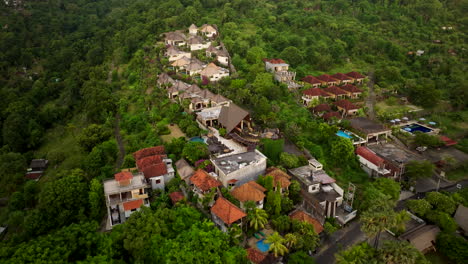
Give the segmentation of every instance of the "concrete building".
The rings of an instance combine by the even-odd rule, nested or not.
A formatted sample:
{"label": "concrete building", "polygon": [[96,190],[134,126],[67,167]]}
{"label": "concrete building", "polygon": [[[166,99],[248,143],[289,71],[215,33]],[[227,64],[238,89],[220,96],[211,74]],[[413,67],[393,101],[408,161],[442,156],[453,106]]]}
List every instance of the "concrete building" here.
{"label": "concrete building", "polygon": [[416,154],[394,144],[387,143],[380,144],[368,145],[367,148],[384,160],[385,168],[391,172],[387,177],[392,177],[399,180],[405,172],[406,163],[407,165],[410,161],[421,160],[423,159]]}
{"label": "concrete building", "polygon": [[167,158],[165,151],[164,146],[158,146],[154,147],[142,149],[138,151],[133,154],[136,164],[138,171],[144,175],[153,190],[157,189],[164,190],[165,184],[174,178],[175,171],[172,165],[172,160]]}
{"label": "concrete building", "polygon": [[342,188],[337,185],[335,179],[332,178],[324,171],[321,163],[314,159],[310,159],[308,165],[289,170],[289,173],[297,180],[301,183],[301,191],[303,198],[303,208],[323,224],[326,217],[336,218],[340,224],[345,224],[356,216],[357,211],[348,212],[341,208],[344,192]]}
{"label": "concrete building", "polygon": [[149,203],[147,190],[150,186],[142,174],[133,175],[133,173],[128,171],[123,171],[114,175],[114,179],[108,179],[103,182],[106,205],[108,213],[108,218],[107,229],[111,229],[115,225],[125,222],[133,212],[138,211],[142,205],[149,206]]}
{"label": "concrete building", "polygon": [[377,177],[390,176],[392,172],[384,167],[386,167],[385,160],[369,149],[360,145],[356,150],[356,154],[359,160],[361,167],[369,176],[373,177]]}
{"label": "concrete building", "polygon": [[267,158],[260,151],[256,150],[254,151],[248,152],[226,156],[220,158],[212,159],[211,160],[215,168],[215,172],[218,176],[218,180],[226,187],[231,186],[240,186],[245,183],[249,181],[256,180],[260,174],[264,174],[266,167],[266,162]]}
{"label": "concrete building", "polygon": [[359,133],[364,136],[368,145],[373,144],[379,143],[381,141],[386,141],[391,134],[391,129],[385,127],[381,124],[377,122],[364,117],[357,117],[350,120],[351,127]]}

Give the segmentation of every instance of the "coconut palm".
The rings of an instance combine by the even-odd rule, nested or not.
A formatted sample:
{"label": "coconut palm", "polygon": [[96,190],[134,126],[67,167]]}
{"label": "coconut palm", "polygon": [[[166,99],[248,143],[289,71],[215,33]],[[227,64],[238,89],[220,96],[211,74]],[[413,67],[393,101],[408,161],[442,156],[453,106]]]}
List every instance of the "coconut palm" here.
{"label": "coconut palm", "polygon": [[268,221],[268,215],[265,210],[257,208],[255,208],[248,213],[247,219],[250,225],[250,227],[253,227],[255,231],[261,228],[264,228]]}
{"label": "coconut palm", "polygon": [[426,263],[423,255],[412,245],[405,241],[386,241],[380,250],[379,258],[380,258],[382,263],[386,263],[390,264],[397,263],[404,263],[411,264],[422,263]]}
{"label": "coconut palm", "polygon": [[369,238],[375,237],[374,246],[377,249],[380,236],[380,233],[386,229],[390,229],[397,226],[399,224],[397,214],[393,209],[393,203],[388,200],[377,200],[368,210],[364,211],[361,217],[361,229],[366,233]]}
{"label": "coconut palm", "polygon": [[288,248],[284,245],[285,241],[285,240],[278,232],[274,232],[274,233],[266,238],[265,242],[269,244],[270,244],[269,252],[270,251],[272,251],[275,257],[281,256],[288,252]]}
{"label": "coconut palm", "polygon": [[297,235],[292,233],[289,233],[284,236],[286,246],[290,249],[294,246],[296,246],[298,242],[298,238]]}

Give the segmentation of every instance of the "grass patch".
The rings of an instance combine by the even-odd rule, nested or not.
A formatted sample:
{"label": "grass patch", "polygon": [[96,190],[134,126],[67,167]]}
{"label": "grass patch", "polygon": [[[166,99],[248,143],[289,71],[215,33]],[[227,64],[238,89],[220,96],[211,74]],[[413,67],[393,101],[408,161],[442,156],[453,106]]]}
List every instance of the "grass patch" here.
{"label": "grass patch", "polygon": [[181,130],[177,124],[173,124],[172,127],[170,124],[168,127],[170,131],[170,134],[166,135],[161,135],[160,138],[161,138],[163,142],[168,143],[172,141],[172,139],[182,137],[186,137],[186,136]]}

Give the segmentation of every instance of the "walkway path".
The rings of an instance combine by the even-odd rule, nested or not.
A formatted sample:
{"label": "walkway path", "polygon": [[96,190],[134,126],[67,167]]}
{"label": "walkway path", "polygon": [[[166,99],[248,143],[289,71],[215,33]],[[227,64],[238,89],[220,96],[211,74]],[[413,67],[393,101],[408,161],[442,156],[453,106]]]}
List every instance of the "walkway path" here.
{"label": "walkway path", "polygon": [[366,100],[366,106],[368,109],[368,115],[369,119],[374,120],[375,120],[375,111],[374,107],[376,98],[375,99],[374,82],[375,82],[374,73],[375,72],[371,71],[368,74],[369,80],[367,84],[368,88],[368,96]]}

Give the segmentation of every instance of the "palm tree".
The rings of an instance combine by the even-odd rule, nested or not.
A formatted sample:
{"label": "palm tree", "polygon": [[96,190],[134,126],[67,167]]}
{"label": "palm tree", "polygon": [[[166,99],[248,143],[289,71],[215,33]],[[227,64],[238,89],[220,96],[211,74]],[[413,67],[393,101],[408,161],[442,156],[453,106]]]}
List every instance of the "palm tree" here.
{"label": "palm tree", "polygon": [[278,255],[282,255],[281,256],[288,252],[288,248],[284,245],[285,241],[283,237],[277,232],[274,232],[274,233],[266,238],[265,242],[270,244],[269,252],[270,251],[272,251],[275,257],[278,257]]}
{"label": "palm tree", "polygon": [[264,228],[268,221],[268,215],[265,210],[257,208],[255,208],[249,212],[247,218],[250,225],[250,227],[252,227],[256,230],[261,229],[259,228]]}
{"label": "palm tree", "polygon": [[386,241],[382,247],[379,251],[379,257],[382,263],[386,263],[390,264],[395,263],[404,263],[411,264],[422,263],[426,263],[423,255],[412,245],[405,241]]}
{"label": "palm tree", "polygon": [[374,246],[377,249],[380,236],[380,233],[386,229],[389,229],[397,226],[398,224],[397,213],[393,209],[393,202],[388,200],[377,200],[368,210],[364,211],[361,217],[361,222],[362,224],[361,229],[367,234],[369,238],[375,237]]}
{"label": "palm tree", "polygon": [[289,233],[284,236],[286,246],[290,249],[298,243],[298,239],[297,235],[292,233]]}

